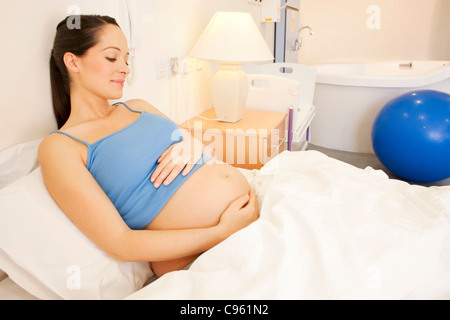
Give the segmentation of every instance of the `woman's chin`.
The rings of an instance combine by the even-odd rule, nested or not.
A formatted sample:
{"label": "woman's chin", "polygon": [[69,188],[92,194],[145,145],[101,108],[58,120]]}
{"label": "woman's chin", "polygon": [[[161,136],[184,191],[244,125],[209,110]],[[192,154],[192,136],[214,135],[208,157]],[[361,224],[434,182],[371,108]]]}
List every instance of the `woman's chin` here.
{"label": "woman's chin", "polygon": [[113,93],[110,94],[108,100],[117,100],[122,98],[123,96],[123,92],[122,90],[119,94],[119,92]]}

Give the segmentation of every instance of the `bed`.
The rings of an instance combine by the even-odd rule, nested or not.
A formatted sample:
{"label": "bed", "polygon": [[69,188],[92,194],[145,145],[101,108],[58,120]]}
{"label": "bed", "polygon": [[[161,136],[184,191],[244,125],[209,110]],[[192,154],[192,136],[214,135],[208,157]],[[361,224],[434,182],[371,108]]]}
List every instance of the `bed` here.
{"label": "bed", "polygon": [[43,184],[36,153],[40,140],[35,140],[10,147],[0,153],[0,271],[0,299],[119,299],[142,300],[175,299],[179,300],[224,299],[450,299],[450,186],[424,187],[390,179],[383,172],[369,168],[361,169],[328,157],[317,151],[285,151],[270,161],[261,170],[241,170],[257,195],[261,211],[260,219],[203,254],[188,268],[156,278],[147,263],[114,261],[102,252],[73,225],[59,209],[48,194]]}

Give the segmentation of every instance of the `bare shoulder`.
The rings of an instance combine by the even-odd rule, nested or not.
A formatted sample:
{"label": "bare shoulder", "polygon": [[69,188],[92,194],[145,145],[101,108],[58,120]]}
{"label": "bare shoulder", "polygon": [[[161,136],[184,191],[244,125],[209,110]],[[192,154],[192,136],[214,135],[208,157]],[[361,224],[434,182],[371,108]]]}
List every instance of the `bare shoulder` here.
{"label": "bare shoulder", "polygon": [[39,146],[38,151],[38,159],[42,167],[43,166],[53,166],[57,163],[61,163],[63,161],[65,164],[70,158],[80,159],[80,146],[75,142],[61,134],[51,134],[44,138]]}
{"label": "bare shoulder", "polygon": [[64,147],[64,142],[59,135],[55,134],[50,134],[43,139],[39,146],[38,151],[38,157],[40,161],[43,160],[49,156],[51,156],[57,150],[61,147]]}
{"label": "bare shoulder", "polygon": [[126,101],[127,105],[131,107],[132,109],[140,111],[147,111],[147,112],[159,114],[164,115],[164,114],[155,107],[146,101],[142,99],[134,99]]}

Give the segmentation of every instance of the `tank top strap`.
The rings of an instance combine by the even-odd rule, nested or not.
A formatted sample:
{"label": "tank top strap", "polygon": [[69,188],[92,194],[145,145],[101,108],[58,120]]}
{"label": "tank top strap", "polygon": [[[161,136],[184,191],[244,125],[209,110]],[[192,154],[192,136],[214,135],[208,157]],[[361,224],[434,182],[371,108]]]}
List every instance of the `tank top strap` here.
{"label": "tank top strap", "polygon": [[89,147],[90,145],[89,143],[83,140],[69,134],[65,132],[58,130],[54,131],[53,131],[49,134],[56,133],[62,134],[71,138],[84,144]]}
{"label": "tank top strap", "polygon": [[113,106],[118,104],[122,104],[123,105],[131,111],[134,112],[138,113],[142,113],[142,111],[135,110],[128,106],[126,103],[122,102],[116,102],[118,103],[114,103]]}

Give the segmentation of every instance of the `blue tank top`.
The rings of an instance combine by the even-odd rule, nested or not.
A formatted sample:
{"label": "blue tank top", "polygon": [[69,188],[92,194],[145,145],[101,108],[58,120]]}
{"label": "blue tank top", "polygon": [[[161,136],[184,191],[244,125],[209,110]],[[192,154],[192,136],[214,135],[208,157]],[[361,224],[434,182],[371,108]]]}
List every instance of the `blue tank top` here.
{"label": "blue tank top", "polygon": [[124,103],[118,102],[124,105],[131,111],[140,113],[139,118],[129,125],[91,144],[62,131],[53,131],[52,133],[61,133],[83,143],[88,147],[87,168],[115,206],[125,222],[132,229],[143,229],[153,220],[176,191],[201,165],[211,158],[204,155],[187,176],[179,175],[167,186],[162,184],[159,188],[155,188],[150,178],[157,166],[157,161],[161,154],[173,144],[183,140],[181,132],[174,122],[163,116],[142,111],[135,111]]}

